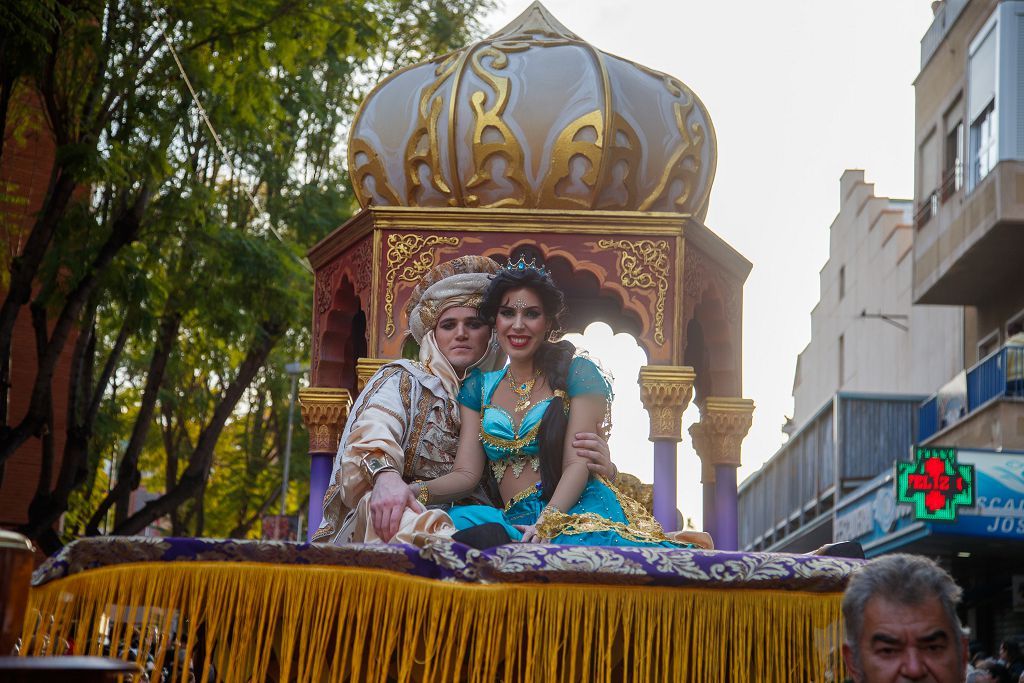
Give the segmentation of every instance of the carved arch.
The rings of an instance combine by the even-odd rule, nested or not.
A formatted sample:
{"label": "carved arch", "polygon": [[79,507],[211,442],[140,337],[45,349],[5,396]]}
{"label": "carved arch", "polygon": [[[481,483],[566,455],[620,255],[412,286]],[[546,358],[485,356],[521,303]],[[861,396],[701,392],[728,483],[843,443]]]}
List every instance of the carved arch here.
{"label": "carved arch", "polygon": [[[701,361],[705,369],[706,381],[700,381],[701,396],[739,396],[741,387],[740,360],[740,346],[735,342],[736,333],[726,313],[725,299],[718,283],[713,278],[706,283],[687,326],[688,333],[691,321],[699,325],[702,356]],[[696,355],[689,348],[689,333],[684,358]]]}
{"label": "carved arch", "polygon": [[356,388],[356,360],[367,354],[367,316],[354,285],[346,274],[341,277],[331,299],[329,308],[322,319],[317,356],[315,360],[315,385],[322,387],[347,388],[354,393]]}
{"label": "carved arch", "polygon": [[522,239],[507,245],[488,249],[483,254],[503,264],[509,257],[525,253],[528,262],[532,253],[549,268],[555,281],[565,292],[568,312],[565,332],[582,332],[589,323],[600,321],[609,325],[615,332],[630,333],[650,358],[653,341],[651,313],[630,295],[629,290],[622,286],[614,273],[597,261],[583,257],[566,249],[530,239]]}

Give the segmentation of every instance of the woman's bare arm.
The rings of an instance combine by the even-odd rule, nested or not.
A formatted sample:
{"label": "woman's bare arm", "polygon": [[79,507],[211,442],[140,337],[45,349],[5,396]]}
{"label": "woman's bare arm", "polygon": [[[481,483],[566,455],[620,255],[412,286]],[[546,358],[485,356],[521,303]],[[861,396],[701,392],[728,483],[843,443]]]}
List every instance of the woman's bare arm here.
{"label": "woman's bare arm", "polygon": [[596,394],[583,394],[572,399],[564,442],[562,476],[548,504],[565,513],[578,502],[589,476],[588,460],[578,455],[573,443],[577,432],[597,432],[599,424],[604,419],[606,402],[604,397]]}
{"label": "woman's bare arm", "polygon": [[432,504],[448,502],[461,499],[471,493],[479,484],[483,471],[485,456],[480,440],[480,413],[465,406],[461,406],[461,425],[459,443],[452,472],[419,485],[426,486],[429,493],[428,502]]}

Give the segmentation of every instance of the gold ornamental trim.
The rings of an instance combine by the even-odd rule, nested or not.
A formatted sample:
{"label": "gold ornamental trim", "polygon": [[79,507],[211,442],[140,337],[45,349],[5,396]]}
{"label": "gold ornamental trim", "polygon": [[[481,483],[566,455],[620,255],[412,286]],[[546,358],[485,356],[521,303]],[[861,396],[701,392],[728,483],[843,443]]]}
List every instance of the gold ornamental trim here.
{"label": "gold ornamental trim", "polygon": [[351,395],[347,389],[335,388],[312,387],[300,389],[298,397],[302,419],[308,431],[310,441],[309,452],[333,452],[337,450],[352,403]]}
{"label": "gold ornamental trim", "polygon": [[746,265],[740,276],[745,277],[751,265],[716,235],[686,214],[669,212],[645,212],[604,210],[432,207],[372,206],[362,210],[310,249],[307,256],[315,269],[332,260],[369,234],[378,237],[381,230],[445,233],[538,233],[619,237],[628,232],[650,239],[694,236],[709,255],[730,254]]}
{"label": "gold ornamental trim", "polygon": [[739,398],[708,397],[701,406],[701,421],[689,428],[694,447],[704,466],[727,465],[737,467],[741,465],[741,445],[752,423],[752,414],[755,406],[752,400]]}
{"label": "gold ornamental trim", "polygon": [[432,251],[423,251],[438,245],[458,246],[462,239],[458,237],[444,237],[436,235],[423,236],[412,234],[393,234],[388,236],[387,261],[385,283],[385,313],[386,317],[385,334],[389,338],[393,336],[396,329],[393,312],[396,282],[400,281],[413,283],[418,282],[422,275],[436,264],[436,254]]}
{"label": "gold ornamental trim", "polygon": [[[444,197],[450,204],[453,200],[452,190],[442,173],[438,123],[444,103],[444,96],[439,91],[444,84],[456,71],[459,56],[455,52],[439,64],[434,71],[435,80],[424,89],[420,96],[416,126],[408,141],[405,153],[405,180],[407,189],[406,204],[417,205],[422,194],[428,190]],[[430,184],[430,188],[425,188],[421,180],[419,170],[424,166],[428,169],[427,180]]]}
{"label": "gold ornamental trim", "polygon": [[356,364],[357,386],[357,391],[362,392],[366,385],[379,368],[392,361],[390,359],[372,358],[358,358]]}
{"label": "gold ornamental trim", "polygon": [[[511,93],[509,78],[497,72],[505,69],[509,64],[507,54],[494,45],[471,48],[468,58],[472,72],[492,91],[490,95],[483,90],[474,90],[470,96],[470,104],[474,114],[474,128],[472,142],[473,175],[465,182],[465,190],[472,191],[492,185],[497,181],[491,175],[492,157],[500,157],[505,161],[503,183],[510,183],[518,188],[517,195],[484,202],[476,193],[465,195],[464,201],[467,206],[525,206],[530,200],[530,185],[526,177],[525,156],[522,145],[504,119],[504,115]],[[483,63],[485,58],[489,59],[490,69]]]}
{"label": "gold ornamental trim", "polygon": [[598,241],[598,246],[603,249],[614,248],[620,250],[617,267],[621,284],[627,288],[635,288],[653,291],[655,300],[654,340],[659,346],[665,343],[664,325],[666,300],[668,288],[668,277],[670,272],[669,245],[666,240],[610,240],[604,239]]}
{"label": "gold ornamental trim", "polygon": [[684,366],[648,366],[641,366],[638,379],[641,392],[641,400],[650,417],[650,429],[649,440],[654,441],[669,441],[680,442],[682,438],[682,417],[691,399],[696,375],[692,367]]}

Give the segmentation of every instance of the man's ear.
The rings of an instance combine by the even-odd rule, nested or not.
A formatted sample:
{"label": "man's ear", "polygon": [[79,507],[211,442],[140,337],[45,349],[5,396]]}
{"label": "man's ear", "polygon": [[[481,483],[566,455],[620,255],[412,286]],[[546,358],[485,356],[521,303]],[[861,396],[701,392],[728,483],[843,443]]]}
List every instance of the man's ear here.
{"label": "man's ear", "polygon": [[844,642],[842,648],[843,659],[847,670],[847,676],[857,683],[861,683],[862,679],[862,674],[850,645]]}

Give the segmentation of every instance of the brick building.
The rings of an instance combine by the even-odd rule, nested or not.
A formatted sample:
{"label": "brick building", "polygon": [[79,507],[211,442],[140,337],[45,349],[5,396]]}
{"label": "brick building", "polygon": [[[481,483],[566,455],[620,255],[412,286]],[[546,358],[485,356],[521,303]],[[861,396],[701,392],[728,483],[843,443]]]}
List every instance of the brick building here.
{"label": "brick building", "polygon": [[[43,108],[35,94],[22,90],[15,95],[4,133],[4,145],[0,168],[0,239],[3,276],[0,280],[0,296],[5,296],[12,261],[20,252],[44,200],[56,151],[56,145],[49,128]],[[14,528],[26,522],[28,508],[38,484],[41,461],[41,441],[30,438],[5,464],[3,482],[0,486],[0,527]],[[15,424],[25,415],[36,374],[36,355],[34,337],[28,306],[21,310],[15,327],[11,363],[11,387],[7,424]],[[66,399],[73,337],[57,365],[54,376],[54,400],[55,456],[53,479],[57,476],[64,445],[67,403]]]}

